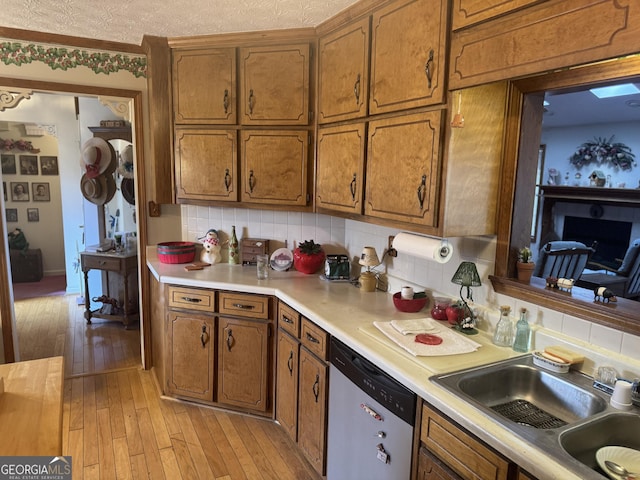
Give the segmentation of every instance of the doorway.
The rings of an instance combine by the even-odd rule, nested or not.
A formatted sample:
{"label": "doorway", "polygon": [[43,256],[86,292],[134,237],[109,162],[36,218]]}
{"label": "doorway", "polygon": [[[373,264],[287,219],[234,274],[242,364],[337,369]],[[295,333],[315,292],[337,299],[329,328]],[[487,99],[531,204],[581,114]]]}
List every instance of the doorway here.
{"label": "doorway", "polygon": [[[76,296],[82,296],[82,274],[79,270],[78,258],[78,251],[88,244],[87,239],[80,226],[88,223],[75,221],[73,226],[74,230],[71,235],[71,241],[67,241],[69,230],[68,224],[64,230],[65,244],[63,255],[65,259],[64,273],[67,278],[66,296],[71,295],[76,303]],[[3,343],[6,361],[20,360],[20,354],[15,327],[15,315],[12,295],[4,290],[0,296],[2,311]],[[56,93],[63,90],[68,98],[77,98],[78,94],[74,92],[75,88],[81,91],[82,98],[97,99],[99,95],[107,93],[112,101],[114,95],[122,92],[121,100],[130,104],[126,109],[131,112],[131,125],[135,130],[135,122],[134,113],[140,114],[140,92],[114,90],[101,88],[65,86],[61,89],[55,88]],[[76,127],[70,127],[66,125],[57,131],[59,137],[69,135],[73,138],[72,143],[75,147],[70,154],[68,149],[65,155],[74,159],[77,179],[65,174],[60,176],[61,182],[60,192],[62,197],[72,192],[79,194],[79,177],[80,167],[77,166],[80,159],[81,136],[76,118]],[[136,335],[137,351],[137,365],[141,364],[140,346],[144,344],[140,333],[143,329],[137,329],[131,332]],[[72,201],[70,208],[78,215],[78,210],[83,214],[83,201]],[[11,227],[11,223],[6,224],[6,215],[3,208],[3,234],[7,234]],[[51,94],[44,88],[37,93],[47,94],[58,99],[66,95]],[[2,272],[3,276],[8,279],[9,265],[4,265],[7,270]],[[134,130],[133,137],[138,144],[141,138]],[[45,115],[40,115],[40,122],[46,124]],[[133,195],[137,194],[138,186],[133,185]],[[135,167],[137,167],[139,155],[135,155]],[[62,148],[58,157],[65,156]],[[140,148],[137,144],[134,151],[138,153]],[[121,324],[115,324],[115,328],[123,328]],[[0,122],[4,121],[2,117],[7,115],[0,114]],[[87,329],[95,326],[96,321],[92,326],[86,325]],[[91,136],[91,132],[87,131],[85,136]],[[144,232],[137,237],[142,240]],[[13,85],[19,81],[9,81]],[[35,82],[25,82],[32,86]],[[81,314],[83,308],[77,307]],[[63,212],[67,215],[67,206]],[[135,206],[133,217],[138,217],[135,213]],[[65,186],[67,179],[70,184]],[[140,268],[138,265],[138,278]]]}

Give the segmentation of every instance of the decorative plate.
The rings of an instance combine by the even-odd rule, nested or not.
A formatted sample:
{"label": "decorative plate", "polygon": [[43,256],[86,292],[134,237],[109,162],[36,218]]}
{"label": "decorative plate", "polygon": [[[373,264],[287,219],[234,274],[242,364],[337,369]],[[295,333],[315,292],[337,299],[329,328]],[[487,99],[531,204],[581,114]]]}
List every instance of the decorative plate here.
{"label": "decorative plate", "polygon": [[613,480],[621,480],[625,477],[623,477],[614,473],[606,467],[605,462],[607,460],[614,462],[624,467],[630,472],[640,472],[640,451],[630,448],[615,446],[606,446],[596,450],[596,460],[601,469]]}
{"label": "decorative plate", "polygon": [[290,250],[286,248],[279,248],[273,252],[270,258],[270,265],[274,270],[279,271],[285,271],[289,269],[293,264],[293,256]]}

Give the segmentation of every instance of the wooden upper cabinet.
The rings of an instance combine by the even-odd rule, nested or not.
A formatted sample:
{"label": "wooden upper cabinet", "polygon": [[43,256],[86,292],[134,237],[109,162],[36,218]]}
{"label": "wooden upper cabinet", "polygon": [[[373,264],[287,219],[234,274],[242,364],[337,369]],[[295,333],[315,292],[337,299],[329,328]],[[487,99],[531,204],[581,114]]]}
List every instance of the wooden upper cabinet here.
{"label": "wooden upper cabinet", "polygon": [[402,110],[421,106],[444,103],[446,91],[445,82],[446,41],[448,33],[447,26],[447,10],[449,2],[438,0],[406,0],[395,2],[373,13],[371,32],[372,36],[369,113],[374,114]]}
{"label": "wooden upper cabinet", "polygon": [[211,200],[236,201],[238,197],[237,190],[237,131],[231,130],[197,129],[183,128],[177,127],[175,131],[175,164],[176,198],[179,202],[183,200]]}
{"label": "wooden upper cabinet", "polygon": [[611,0],[548,0],[529,7],[453,33],[451,39],[449,74],[449,86],[451,90],[497,81],[533,75],[554,70],[637,53],[640,49],[640,2]]}
{"label": "wooden upper cabinet", "polygon": [[362,117],[367,115],[368,90],[370,18],[367,18],[346,26],[320,39],[318,56],[319,60],[318,91],[319,100],[318,115],[318,123],[326,123]]}
{"label": "wooden upper cabinet", "polygon": [[440,170],[440,151],[443,110],[394,117],[370,122],[368,140],[367,178],[365,200],[365,214],[374,217],[427,226],[437,226],[438,217],[437,206]]}
{"label": "wooden upper cabinet", "polygon": [[248,47],[240,49],[240,123],[246,125],[307,125],[309,121],[309,100],[310,48],[309,44],[260,47]]}
{"label": "wooden upper cabinet", "polygon": [[457,30],[480,22],[485,21],[528,6],[546,1],[547,0],[452,0],[452,30]]}
{"label": "wooden upper cabinet", "polygon": [[236,120],[236,50],[232,48],[205,49],[184,51],[173,51],[173,80],[174,123],[179,124],[234,124]]}
{"label": "wooden upper cabinet", "polygon": [[319,129],[317,142],[316,207],[334,211],[361,214],[363,207],[365,154],[366,142],[365,126],[363,123],[353,124]]}
{"label": "wooden upper cabinet", "polygon": [[308,165],[309,132],[294,130],[242,130],[241,135],[241,164],[242,178],[241,201],[251,203],[264,203],[273,205],[306,206],[308,193],[307,179]]}

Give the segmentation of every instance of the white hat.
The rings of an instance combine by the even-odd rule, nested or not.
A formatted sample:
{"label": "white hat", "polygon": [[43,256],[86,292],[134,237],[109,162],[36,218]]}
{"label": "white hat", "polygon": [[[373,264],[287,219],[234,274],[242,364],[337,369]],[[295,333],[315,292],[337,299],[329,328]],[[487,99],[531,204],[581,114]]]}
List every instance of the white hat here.
{"label": "white hat", "polygon": [[97,137],[93,137],[86,141],[82,148],[81,166],[85,174],[90,178],[95,178],[104,173],[113,161],[112,148],[104,139]]}
{"label": "white hat", "polygon": [[118,171],[123,178],[133,179],[134,177],[133,151],[132,145],[127,145],[122,151],[120,155],[120,163],[118,167]]}

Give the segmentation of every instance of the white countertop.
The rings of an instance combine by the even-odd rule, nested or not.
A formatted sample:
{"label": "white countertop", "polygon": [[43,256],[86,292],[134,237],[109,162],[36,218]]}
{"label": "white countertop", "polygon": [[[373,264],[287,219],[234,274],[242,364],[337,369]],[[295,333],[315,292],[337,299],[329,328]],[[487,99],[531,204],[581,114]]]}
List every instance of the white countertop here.
{"label": "white countertop", "polygon": [[295,271],[285,272],[270,271],[268,280],[257,280],[255,267],[238,265],[218,264],[195,271],[185,271],[184,265],[163,264],[158,261],[153,248],[148,249],[148,267],[157,280],[162,283],[271,295],[280,299],[377,365],[453,420],[540,479],[580,480],[581,477],[571,472],[539,449],[509,431],[462,399],[428,380],[430,376],[497,361],[519,355],[509,348],[492,345],[490,336],[482,332],[470,338],[483,345],[474,353],[436,357],[415,357],[399,347],[373,326],[374,321],[428,317],[428,308],[419,313],[403,313],[395,309],[391,295],[381,292],[365,293],[347,282],[330,282],[317,275],[306,275]]}

